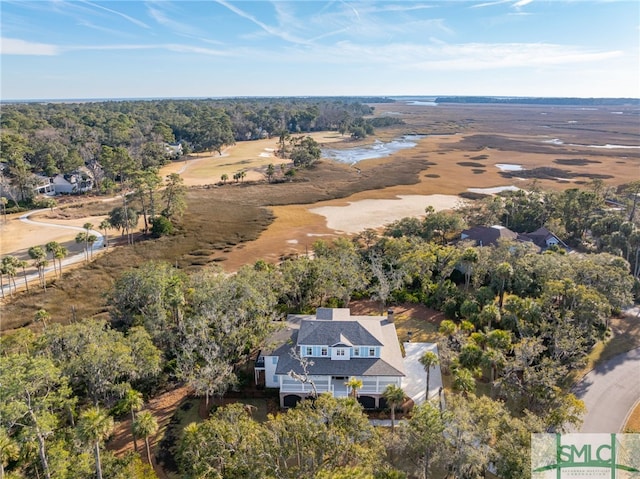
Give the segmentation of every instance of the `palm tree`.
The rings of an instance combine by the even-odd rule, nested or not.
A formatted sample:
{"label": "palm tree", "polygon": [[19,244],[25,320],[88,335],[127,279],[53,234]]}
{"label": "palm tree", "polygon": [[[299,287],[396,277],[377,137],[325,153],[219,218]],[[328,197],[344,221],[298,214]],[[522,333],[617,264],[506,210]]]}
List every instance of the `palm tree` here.
{"label": "palm tree", "polygon": [[142,409],[144,402],[142,393],[132,388],[128,388],[120,402],[123,409],[128,409],[131,414],[131,420],[132,434],[134,445],[134,449],[137,453],[138,450],[137,443],[137,437],[134,429],[134,425],[136,418],[136,412]]}
{"label": "palm tree", "polygon": [[34,260],[34,264],[37,268],[40,282],[40,286],[46,291],[46,283],[44,275],[44,270],[48,263],[46,259],[46,252],[44,248],[40,246],[36,246],[29,248],[28,253],[30,258]]}
{"label": "palm tree", "polygon": [[89,249],[89,242],[90,236],[95,236],[90,233],[90,232],[93,227],[93,223],[87,222],[82,226],[85,230],[84,238],[85,244],[85,250],[87,253],[87,257],[88,259]]}
{"label": "palm tree", "polygon": [[58,270],[61,277],[62,271],[62,266],[61,262],[68,254],[68,250],[65,246],[59,245],[54,254],[54,263],[57,258],[58,262]]}
{"label": "palm tree", "polygon": [[105,219],[100,223],[99,227],[104,233],[104,243],[105,247],[108,247],[108,231],[112,226],[109,220],[110,219]]}
{"label": "palm tree", "polygon": [[78,434],[81,440],[93,446],[96,464],[96,469],[97,479],[102,479],[102,472],[100,454],[100,444],[110,435],[113,430],[114,425],[113,418],[104,411],[97,407],[93,407],[82,413],[80,416],[78,424]]}
{"label": "palm tree", "polygon": [[507,281],[510,279],[513,274],[513,269],[511,265],[507,262],[503,262],[498,265],[495,270],[495,277],[499,284],[499,308],[501,312],[502,310],[505,290]]}
{"label": "palm tree", "polygon": [[46,244],[45,247],[46,252],[51,254],[53,262],[54,269],[54,273],[57,277],[58,276],[58,272],[56,266],[55,258],[55,254],[56,250],[60,247],[59,243],[55,241],[51,241]]}
{"label": "palm tree", "polygon": [[439,364],[439,359],[437,355],[431,351],[426,351],[419,360],[427,374],[426,381],[426,400],[430,399],[429,398],[430,372],[431,368]]}
{"label": "palm tree", "polygon": [[158,428],[158,424],[156,418],[148,411],[142,411],[137,416],[133,424],[133,429],[136,436],[143,437],[145,441],[148,462],[152,465],[149,441],[149,437],[157,432]]}
{"label": "palm tree", "polygon": [[392,434],[396,433],[395,432],[395,410],[397,406],[401,404],[404,400],[405,394],[402,388],[398,386],[393,384],[389,384],[383,392],[383,396],[389,405],[391,413],[391,420]]}
{"label": "palm tree", "polygon": [[[10,295],[13,296],[13,293],[16,289],[15,280],[15,276],[17,273],[17,262],[19,261],[16,257],[12,256],[5,256],[0,264],[0,275],[8,275],[8,284]],[[11,284],[13,280],[13,289],[12,291]],[[2,291],[4,297],[4,288]]]}
{"label": "palm tree", "polygon": [[266,175],[269,183],[271,183],[274,175],[275,173],[275,168],[273,164],[269,164],[267,167],[266,171]]}
{"label": "palm tree", "polygon": [[221,176],[221,180],[225,185],[229,178],[228,174],[224,173]]}
{"label": "palm tree", "polygon": [[466,396],[470,392],[474,390],[475,385],[475,381],[472,372],[465,368],[460,367],[454,371],[453,386],[454,390],[462,393]]}
{"label": "palm tree", "polygon": [[88,245],[88,249],[90,253],[90,257],[92,260],[93,250],[93,244],[97,241],[98,237],[97,236],[93,234],[89,234],[86,239],[86,241]]}
{"label": "palm tree", "polygon": [[48,312],[44,309],[39,309],[35,314],[33,319],[37,322],[42,322],[43,326],[43,330],[46,330],[47,324],[47,319],[48,321],[51,317],[50,313]]}
{"label": "palm tree", "polygon": [[355,399],[357,396],[357,390],[363,387],[363,381],[355,377],[351,377],[345,384],[350,390],[350,395]]}
{"label": "palm tree", "polygon": [[465,249],[462,255],[461,260],[465,270],[464,272],[465,276],[465,290],[468,290],[472,274],[473,264],[477,263],[479,259],[477,249],[470,247]]}

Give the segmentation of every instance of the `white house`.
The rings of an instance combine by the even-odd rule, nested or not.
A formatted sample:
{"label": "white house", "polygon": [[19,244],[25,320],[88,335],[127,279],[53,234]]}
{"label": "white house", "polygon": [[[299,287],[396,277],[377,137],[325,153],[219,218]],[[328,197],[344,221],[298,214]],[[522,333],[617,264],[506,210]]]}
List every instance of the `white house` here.
{"label": "white house", "polygon": [[256,382],[264,375],[264,386],[280,389],[280,407],[292,407],[300,400],[313,394],[314,390],[319,394],[328,392],[337,397],[348,397],[349,389],[345,383],[352,377],[361,380],[363,385],[357,392],[359,401],[367,409],[387,406],[381,396],[385,388],[391,383],[400,387],[405,373],[404,365],[392,313],[387,316],[352,316],[348,308],[319,308],[315,315],[290,315],[287,320],[287,328],[279,333],[279,344],[274,350],[262,349],[256,361]]}
{"label": "white house", "polygon": [[83,193],[89,191],[93,188],[93,181],[87,176],[83,175],[80,173],[75,173],[66,175],[58,174],[51,180],[56,194],[66,194]]}

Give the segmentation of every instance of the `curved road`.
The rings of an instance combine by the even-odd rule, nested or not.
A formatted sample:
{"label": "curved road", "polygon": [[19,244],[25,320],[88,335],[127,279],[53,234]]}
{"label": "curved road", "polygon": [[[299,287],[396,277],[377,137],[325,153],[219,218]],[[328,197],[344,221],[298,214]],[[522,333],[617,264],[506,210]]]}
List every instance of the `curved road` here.
{"label": "curved road", "polygon": [[[49,210],[45,207],[44,209],[34,210],[27,213],[19,217],[20,221],[38,226],[60,228],[81,232],[85,232],[85,229],[81,227],[42,222],[29,219],[31,215]],[[72,264],[84,261],[84,252],[82,252],[77,254],[69,256],[62,260],[63,267]],[[95,230],[90,230],[90,233],[95,235],[98,239],[92,246],[92,252],[102,248],[104,239],[103,234]],[[27,279],[29,283],[38,280],[38,274],[37,273],[28,274]],[[9,285],[3,285],[0,287],[5,294],[9,294]],[[45,269],[45,273],[52,271],[54,271],[53,264]],[[18,275],[16,279],[16,284],[20,284],[21,275]]]}
{"label": "curved road", "polygon": [[640,397],[640,348],[616,356],[600,364],[585,376],[573,389],[574,393],[585,402],[587,410],[580,432],[587,433],[616,433],[622,431],[627,417]]}

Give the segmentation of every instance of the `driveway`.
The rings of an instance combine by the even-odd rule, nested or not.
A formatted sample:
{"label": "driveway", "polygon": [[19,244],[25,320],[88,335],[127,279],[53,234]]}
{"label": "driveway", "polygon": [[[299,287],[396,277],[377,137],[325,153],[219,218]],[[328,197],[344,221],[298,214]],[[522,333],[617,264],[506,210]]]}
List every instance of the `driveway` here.
{"label": "driveway", "polygon": [[[426,373],[422,365],[419,361],[420,357],[427,351],[431,351],[438,355],[437,345],[433,343],[419,343],[405,342],[403,344],[405,351],[404,363],[406,375],[402,381],[402,387],[406,395],[412,399],[417,406],[425,401],[426,377]],[[440,366],[438,365],[430,369],[429,396],[431,398],[437,397],[438,390],[442,385],[442,379]]]}
{"label": "driveway", "polygon": [[580,432],[587,433],[616,433],[622,431],[627,416],[640,398],[640,348],[616,356],[611,359],[600,364],[590,372],[574,387],[573,392],[585,402],[587,410]]}

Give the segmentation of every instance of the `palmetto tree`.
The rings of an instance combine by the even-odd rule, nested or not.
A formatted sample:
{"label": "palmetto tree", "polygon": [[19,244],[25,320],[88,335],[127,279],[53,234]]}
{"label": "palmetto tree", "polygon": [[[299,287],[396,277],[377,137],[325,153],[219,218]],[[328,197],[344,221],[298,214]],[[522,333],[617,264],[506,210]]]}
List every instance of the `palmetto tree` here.
{"label": "palmetto tree", "polygon": [[132,388],[128,388],[120,402],[121,407],[130,411],[131,416],[131,420],[132,434],[134,445],[134,449],[137,453],[138,450],[137,443],[137,437],[134,429],[134,425],[136,418],[136,412],[142,409],[144,402],[142,393]]}
{"label": "palmetto tree", "polygon": [[40,309],[35,313],[34,318],[35,322],[42,322],[43,326],[43,330],[46,330],[47,324],[47,322],[51,317],[50,313],[44,309]]}
{"label": "palmetto tree", "polygon": [[46,290],[46,283],[44,273],[44,271],[48,263],[46,259],[46,252],[44,248],[40,246],[36,246],[29,248],[28,253],[31,259],[34,260],[34,265],[37,268],[41,287]]}
{"label": "palmetto tree", "polygon": [[108,231],[112,226],[109,220],[110,219],[106,219],[102,220],[99,226],[99,228],[103,231],[104,235],[105,247],[108,247]]}
{"label": "palmetto tree", "polygon": [[152,465],[149,441],[149,437],[157,432],[158,428],[158,424],[156,418],[148,411],[141,411],[136,417],[133,423],[133,430],[136,436],[144,438],[146,449],[148,462]]}
{"label": "palmetto tree", "polygon": [[426,395],[425,397],[428,401],[429,397],[430,375],[431,368],[439,364],[439,359],[437,355],[431,351],[427,351],[420,357],[419,361],[422,365],[427,374],[426,381]]}
{"label": "palmetto tree", "polygon": [[391,420],[392,434],[396,433],[395,432],[395,410],[397,406],[401,404],[404,400],[405,394],[402,388],[398,386],[393,384],[389,384],[383,392],[383,396],[389,405],[391,413]]}
{"label": "palmetto tree", "polygon": [[355,377],[351,377],[345,384],[350,390],[350,395],[354,398],[358,397],[357,396],[357,392],[363,385],[363,381]]}
{"label": "palmetto tree", "polygon": [[52,260],[53,260],[54,272],[55,275],[58,276],[58,273],[55,260],[55,253],[60,246],[59,242],[54,241],[53,241],[46,243],[45,248],[46,252],[51,254]]}
{"label": "palmetto tree", "polygon": [[93,446],[96,465],[96,473],[97,479],[102,479],[102,472],[100,454],[100,444],[110,435],[113,430],[114,425],[113,418],[104,411],[96,406],[87,410],[81,414],[78,422],[77,431],[80,439],[84,442]]}
{"label": "palmetto tree", "polygon": [[[0,275],[8,275],[8,284],[10,295],[13,296],[13,291],[16,290],[15,279],[17,272],[17,265],[19,261],[16,257],[12,256],[5,256],[2,260],[0,264]],[[12,291],[11,284],[13,281],[13,289]],[[4,289],[2,289],[2,293],[4,297]]]}
{"label": "palmetto tree", "polygon": [[54,255],[54,263],[57,258],[58,262],[58,270],[60,277],[62,273],[62,263],[61,265],[62,259],[64,259],[68,254],[68,250],[65,246],[59,245],[57,249],[55,250]]}

